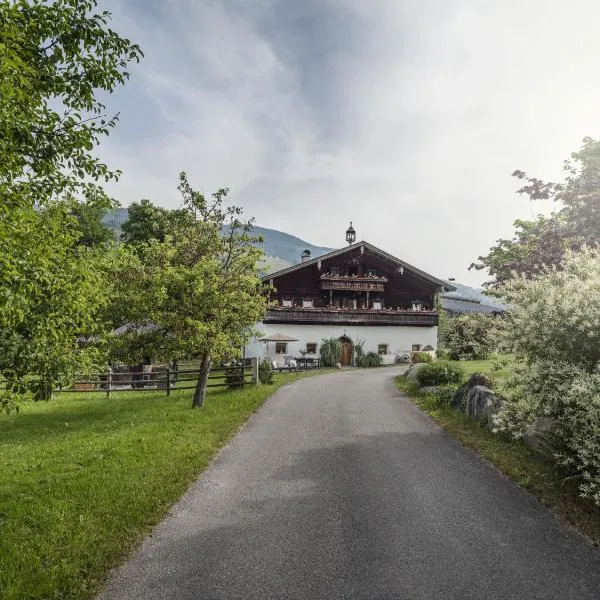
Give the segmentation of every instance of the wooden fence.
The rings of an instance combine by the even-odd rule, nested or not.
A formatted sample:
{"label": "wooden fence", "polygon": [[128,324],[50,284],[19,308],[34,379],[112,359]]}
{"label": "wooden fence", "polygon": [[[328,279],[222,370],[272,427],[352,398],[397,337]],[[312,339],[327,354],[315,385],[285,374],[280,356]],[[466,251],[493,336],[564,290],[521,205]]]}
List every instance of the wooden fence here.
{"label": "wooden fence", "polygon": [[[200,368],[180,368],[181,365],[176,368],[169,366],[156,366],[147,372],[141,371],[127,371],[113,370],[103,373],[91,374],[89,378],[76,381],[71,387],[57,389],[56,393],[69,392],[105,392],[107,397],[116,392],[138,391],[164,391],[168,397],[173,390],[186,390],[195,389],[200,372]],[[207,387],[221,387],[240,388],[247,385],[259,385],[257,358],[246,359],[241,365],[212,368],[209,373]]]}

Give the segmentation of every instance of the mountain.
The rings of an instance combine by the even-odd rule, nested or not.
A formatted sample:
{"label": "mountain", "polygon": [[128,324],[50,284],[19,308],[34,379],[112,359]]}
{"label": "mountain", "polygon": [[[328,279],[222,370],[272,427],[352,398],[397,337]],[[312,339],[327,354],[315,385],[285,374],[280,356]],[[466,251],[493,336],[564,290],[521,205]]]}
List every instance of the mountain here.
{"label": "mountain", "polygon": [[[275,270],[285,268],[300,261],[300,255],[305,250],[309,250],[313,257],[330,252],[335,249],[317,246],[292,235],[271,229],[255,226],[253,230],[254,234],[264,239],[263,248],[267,257],[267,263]],[[122,224],[128,220],[128,208],[116,208],[107,212],[102,220],[103,224],[113,232],[117,240],[120,236]]]}
{"label": "mountain", "polygon": [[115,239],[119,239],[121,231],[121,227],[128,219],[128,208],[116,208],[108,211],[102,220],[102,223],[113,232]]}
{"label": "mountain", "polygon": [[[269,273],[284,269],[300,262],[300,256],[304,250],[309,250],[312,258],[331,252],[335,249],[312,244],[292,235],[277,230],[255,226],[252,233],[263,238],[263,248],[266,255],[262,265],[263,273]],[[457,288],[455,292],[446,292],[443,296],[443,304],[447,309],[457,313],[470,312],[493,312],[506,310],[506,306],[487,296],[477,289],[453,281],[447,283]],[[117,208],[108,212],[102,222],[114,232],[117,239],[120,234],[121,226],[128,218],[128,208]]]}
{"label": "mountain", "polygon": [[288,263],[283,267],[300,262],[300,256],[304,250],[309,250],[312,258],[331,252],[336,249],[317,246],[292,235],[271,229],[255,226],[253,229],[254,234],[262,237],[264,241],[263,247],[266,255],[271,258]]}

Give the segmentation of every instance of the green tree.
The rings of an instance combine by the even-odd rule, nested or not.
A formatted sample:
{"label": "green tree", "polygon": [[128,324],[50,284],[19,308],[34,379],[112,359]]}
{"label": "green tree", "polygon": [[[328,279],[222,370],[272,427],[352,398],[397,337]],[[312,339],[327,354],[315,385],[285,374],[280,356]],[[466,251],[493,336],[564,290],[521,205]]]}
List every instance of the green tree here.
{"label": "green tree", "polygon": [[[122,347],[128,340],[135,344],[140,338],[139,329],[151,325],[153,329],[145,334],[145,351],[155,359],[167,361],[186,358],[199,359],[201,371],[193,397],[193,407],[201,406],[204,400],[208,374],[212,363],[230,359],[238,355],[241,348],[254,331],[254,325],[263,317],[267,302],[259,274],[259,263],[264,253],[256,246],[261,240],[251,235],[252,221],[241,221],[241,208],[224,206],[228,189],[220,189],[208,199],[192,188],[183,172],[180,178],[179,189],[183,196],[184,208],[190,218],[181,220],[163,240],[155,237],[132,248],[124,247],[112,278],[116,282],[115,309],[121,324],[131,324],[131,331],[116,342]],[[224,228],[228,233],[222,236]]]}
{"label": "green tree", "polygon": [[98,205],[75,202],[72,206],[70,213],[76,219],[79,232],[78,244],[88,247],[93,247],[97,246],[106,247],[115,239],[110,229],[105,226],[102,221],[105,214],[104,208]]}
{"label": "green tree", "polygon": [[515,236],[511,240],[500,239],[486,256],[481,256],[469,267],[477,270],[486,269],[493,278],[484,285],[492,289],[510,279],[514,272],[534,277],[543,272],[544,266],[553,265],[558,267],[568,250],[576,250],[585,245],[594,246],[600,239],[600,142],[585,137],[581,150],[571,155],[571,160],[565,161],[564,168],[566,175],[565,181],[561,183],[544,182],[536,178],[529,177],[522,171],[516,170],[512,175],[525,183],[517,192],[528,196],[530,200],[553,200],[558,208],[551,217],[538,216],[535,221],[515,220]]}
{"label": "green tree", "polygon": [[128,245],[137,246],[149,242],[154,239],[163,242],[167,235],[191,224],[194,220],[194,214],[190,210],[182,209],[171,210],[152,204],[147,198],[138,203],[133,203],[128,209],[128,220],[121,226],[121,240]]}
{"label": "green tree", "polygon": [[86,364],[77,339],[94,331],[94,314],[103,298],[100,276],[91,264],[99,257],[76,246],[79,236],[75,223],[65,211],[65,198],[79,198],[88,203],[108,208],[111,204],[100,183],[116,178],[119,172],[113,172],[93,154],[94,148],[116,123],[118,117],[107,117],[98,93],[111,92],[128,78],[127,65],[141,57],[140,49],[108,28],[109,12],[94,12],[96,0],[0,0],[0,332],[3,355],[0,372],[7,381],[11,396],[3,398],[7,404],[15,394],[30,392],[37,398],[47,397],[53,386]]}
{"label": "green tree", "polygon": [[3,409],[11,409],[16,398],[29,394],[35,399],[48,399],[56,385],[68,383],[80,371],[89,370],[98,356],[97,350],[84,344],[87,339],[102,332],[96,316],[108,300],[108,284],[100,267],[103,256],[91,249],[76,245],[79,233],[75,219],[69,216],[67,204],[53,203],[37,211],[24,208],[11,210],[11,239],[0,238],[0,272],[7,285],[0,287],[0,372],[8,388],[0,400]]}
{"label": "green tree", "polygon": [[441,334],[444,349],[448,349],[451,360],[465,359],[470,360],[483,359],[496,349],[498,336],[495,316],[478,313],[472,313],[446,319]]}

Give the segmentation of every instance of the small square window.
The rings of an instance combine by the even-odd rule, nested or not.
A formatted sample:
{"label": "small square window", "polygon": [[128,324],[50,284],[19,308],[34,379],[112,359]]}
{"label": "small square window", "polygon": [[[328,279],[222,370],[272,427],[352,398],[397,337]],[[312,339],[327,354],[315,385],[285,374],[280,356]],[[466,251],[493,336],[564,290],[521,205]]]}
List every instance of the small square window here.
{"label": "small square window", "polygon": [[378,347],[378,354],[381,355],[387,355],[388,353],[388,344],[379,344]]}
{"label": "small square window", "polygon": [[317,350],[317,343],[307,343],[306,346],[306,352],[309,354],[316,354]]}
{"label": "small square window", "polygon": [[412,347],[412,351],[417,352],[419,352],[421,349],[421,345],[419,344],[413,344]]}
{"label": "small square window", "polygon": [[311,299],[304,299],[303,298],[302,303],[303,308],[313,308],[313,300]]}
{"label": "small square window", "polygon": [[276,342],[275,346],[275,350],[276,354],[286,354],[287,352],[287,343],[283,342]]}
{"label": "small square window", "polygon": [[334,275],[338,275],[340,274],[340,270],[339,266],[332,266],[330,269],[331,274]]}
{"label": "small square window", "polygon": [[292,301],[289,299],[286,299],[282,300],[282,306],[287,307],[291,307],[292,305]]}

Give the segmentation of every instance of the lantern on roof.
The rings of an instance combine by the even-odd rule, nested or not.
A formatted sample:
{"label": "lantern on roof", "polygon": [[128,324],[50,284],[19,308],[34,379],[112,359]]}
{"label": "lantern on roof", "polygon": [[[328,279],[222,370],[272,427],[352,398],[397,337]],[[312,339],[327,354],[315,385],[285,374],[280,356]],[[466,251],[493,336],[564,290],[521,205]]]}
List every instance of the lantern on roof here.
{"label": "lantern on roof", "polygon": [[349,227],[346,231],[346,240],[350,245],[354,243],[356,240],[356,233],[352,225],[352,222],[350,222],[350,226]]}

